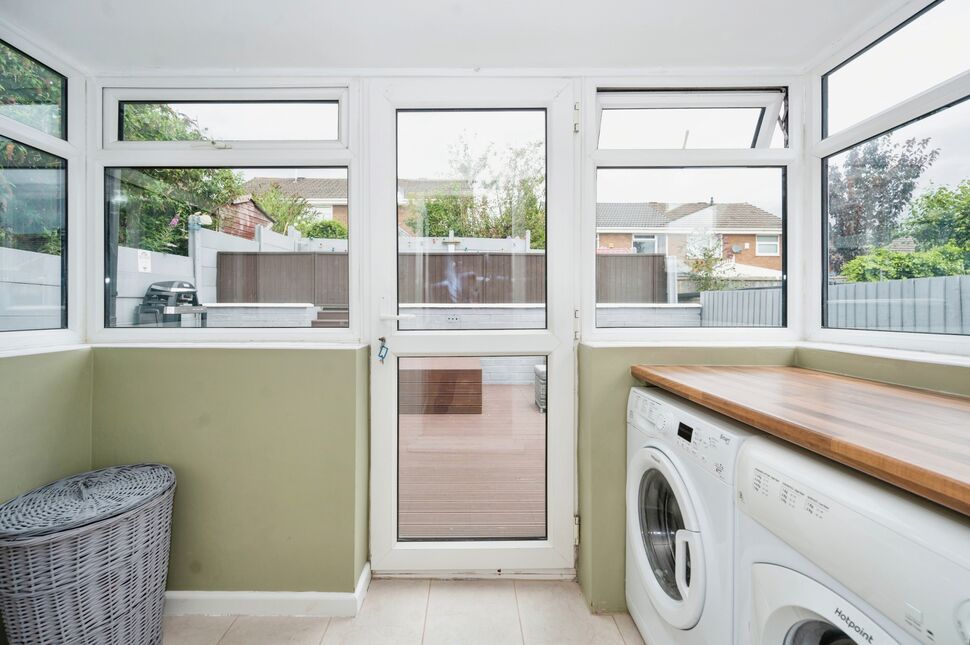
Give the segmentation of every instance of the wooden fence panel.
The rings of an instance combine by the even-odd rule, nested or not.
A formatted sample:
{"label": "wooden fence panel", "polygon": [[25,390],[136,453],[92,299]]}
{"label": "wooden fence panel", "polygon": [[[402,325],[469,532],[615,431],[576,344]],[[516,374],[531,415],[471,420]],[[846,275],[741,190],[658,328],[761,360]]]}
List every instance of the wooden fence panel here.
{"label": "wooden fence panel", "polygon": [[538,254],[487,253],[485,257],[484,282],[484,303],[544,303],[546,282],[545,265],[545,254]]}
{"label": "wooden fence panel", "polygon": [[312,253],[270,253],[258,253],[256,284],[257,302],[275,303],[290,303],[313,302],[315,297],[314,288],[314,258]]}
{"label": "wooden fence panel", "polygon": [[918,278],[877,282],[863,282],[832,285],[828,286],[827,325],[834,328],[865,329],[933,333],[970,334],[970,276],[958,276]]}
{"label": "wooden fence panel", "polygon": [[224,303],[246,303],[257,302],[256,286],[257,282],[257,253],[217,253],[217,302]]}
{"label": "wooden fence panel", "polygon": [[627,303],[667,303],[667,285],[665,265],[665,256],[660,254],[645,254],[611,255],[596,255],[596,302],[602,304]]}
{"label": "wooden fence panel", "polygon": [[328,308],[347,308],[349,301],[349,265],[347,253],[314,253],[314,304]]}
{"label": "wooden fence panel", "polygon": [[484,296],[485,261],[484,254],[474,253],[417,253],[398,255],[399,302],[404,303],[467,304],[482,303]]}

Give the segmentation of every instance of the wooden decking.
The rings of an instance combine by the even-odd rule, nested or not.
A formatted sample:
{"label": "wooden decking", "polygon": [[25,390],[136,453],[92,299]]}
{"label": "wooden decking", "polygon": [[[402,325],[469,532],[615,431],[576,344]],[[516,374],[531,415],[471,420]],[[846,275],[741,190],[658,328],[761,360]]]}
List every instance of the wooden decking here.
{"label": "wooden decking", "polygon": [[399,417],[399,539],[476,539],[544,538],[546,531],[546,475],[545,471],[546,417],[535,406],[533,385],[483,385],[483,414],[406,414]]}

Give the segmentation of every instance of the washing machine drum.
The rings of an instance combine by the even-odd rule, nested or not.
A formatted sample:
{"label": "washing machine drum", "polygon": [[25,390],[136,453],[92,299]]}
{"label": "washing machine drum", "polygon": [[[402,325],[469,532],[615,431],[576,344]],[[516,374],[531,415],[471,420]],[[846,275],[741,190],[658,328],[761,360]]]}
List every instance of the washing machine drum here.
{"label": "washing machine drum", "polygon": [[659,449],[648,447],[639,451],[629,464],[627,490],[627,517],[628,535],[637,571],[655,609],[668,624],[679,629],[691,629],[699,621],[703,608],[706,580],[703,549],[698,518],[682,478],[669,458]]}

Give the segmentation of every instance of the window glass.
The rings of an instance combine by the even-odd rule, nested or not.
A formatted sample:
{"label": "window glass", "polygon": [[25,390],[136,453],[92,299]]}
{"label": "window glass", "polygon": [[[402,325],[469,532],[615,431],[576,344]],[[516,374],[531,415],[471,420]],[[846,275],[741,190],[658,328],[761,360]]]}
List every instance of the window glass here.
{"label": "window glass", "polygon": [[824,136],[837,132],[970,69],[970,41],[967,37],[966,27],[970,22],[970,0],[943,0],[823,77],[826,111]]}
{"label": "window glass", "polygon": [[218,101],[126,102],[119,103],[119,139],[127,141],[203,141],[207,140],[242,141],[336,140],[338,136],[338,118],[339,104],[335,101],[244,101],[222,102]]}
{"label": "window glass", "polygon": [[398,112],[397,144],[398,189],[395,224],[398,237],[398,304],[401,329],[503,329],[546,328],[546,114],[541,108],[510,110],[427,110]]}
{"label": "window glass", "polygon": [[[597,171],[596,323],[600,327],[776,327],[784,325],[785,271],[783,247],[785,170],[781,168],[602,168]],[[778,240],[776,256],[762,257],[757,252],[758,236],[767,234]],[[642,252],[636,245],[643,235],[656,238],[654,253]]]}
{"label": "window glass", "polygon": [[970,334],[970,318],[966,305],[970,284],[970,142],[967,125],[970,121],[970,99],[837,153],[824,161],[827,238],[825,246],[827,271],[824,325],[835,328],[962,334]]}
{"label": "window glass", "polygon": [[604,109],[601,121],[599,147],[603,149],[740,149],[754,147],[764,108],[672,108]]}
{"label": "window glass", "polygon": [[777,255],[779,252],[779,240],[778,236],[763,236],[759,235],[756,240],[757,246],[757,255]]}
{"label": "window glass", "polygon": [[107,169],[105,177],[106,211],[106,327],[347,327],[349,299],[347,170],[343,168],[210,168],[143,167]]}
{"label": "window glass", "polygon": [[67,139],[65,109],[67,81],[65,77],[4,42],[0,40],[0,115],[4,116],[59,138]]}
{"label": "window glass", "polygon": [[4,137],[0,137],[0,331],[66,328],[66,160]]}
{"label": "window glass", "polygon": [[657,237],[654,235],[647,236],[639,235],[635,235],[633,238],[634,253],[657,253]]}

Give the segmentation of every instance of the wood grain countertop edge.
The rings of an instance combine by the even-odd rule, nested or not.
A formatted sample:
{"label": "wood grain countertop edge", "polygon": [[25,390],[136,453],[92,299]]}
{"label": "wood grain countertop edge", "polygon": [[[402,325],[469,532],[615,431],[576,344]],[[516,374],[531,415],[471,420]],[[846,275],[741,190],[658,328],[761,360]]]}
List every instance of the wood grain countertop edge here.
{"label": "wood grain countertop edge", "polygon": [[[651,369],[665,366],[632,365],[631,373],[635,379],[651,384],[780,439],[864,473],[962,514],[970,517],[970,487],[965,483],[938,472],[875,450],[839,439],[827,433],[745,406],[741,406],[697,387],[690,386],[657,373]],[[900,476],[899,471],[916,470],[926,483],[922,484],[909,477]]]}

